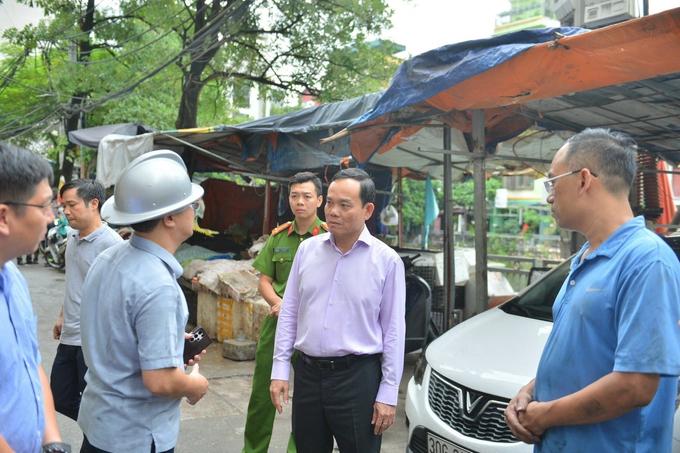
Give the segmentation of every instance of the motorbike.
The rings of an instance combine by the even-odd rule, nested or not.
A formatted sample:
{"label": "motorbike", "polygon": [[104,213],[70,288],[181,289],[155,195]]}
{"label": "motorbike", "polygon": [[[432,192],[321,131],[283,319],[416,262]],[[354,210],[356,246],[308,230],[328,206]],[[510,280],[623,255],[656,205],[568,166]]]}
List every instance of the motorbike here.
{"label": "motorbike", "polygon": [[402,256],[405,270],[406,290],[405,322],[406,326],[405,352],[409,353],[425,347],[440,334],[439,330],[431,318],[431,304],[432,298],[431,289],[429,285],[424,279],[413,272],[414,262],[420,257],[420,253],[413,256]]}
{"label": "motorbike", "polygon": [[62,270],[65,266],[65,253],[68,234],[68,220],[61,212],[55,219],[53,223],[49,225],[45,237],[39,244],[39,251],[47,265],[52,268]]}

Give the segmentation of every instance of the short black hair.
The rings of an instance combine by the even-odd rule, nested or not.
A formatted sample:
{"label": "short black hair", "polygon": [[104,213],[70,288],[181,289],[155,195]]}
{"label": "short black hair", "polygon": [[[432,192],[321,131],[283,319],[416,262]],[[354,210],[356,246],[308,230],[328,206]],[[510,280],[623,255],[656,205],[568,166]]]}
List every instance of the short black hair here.
{"label": "short black hair", "polygon": [[67,190],[76,189],[77,196],[85,201],[86,204],[94,199],[98,199],[98,209],[101,213],[101,208],[105,200],[105,190],[102,184],[93,179],[77,179],[70,181],[63,185],[59,192],[60,198]]}
{"label": "short black hair", "polygon": [[289,188],[296,184],[300,184],[308,182],[312,182],[315,188],[317,197],[318,196],[322,195],[322,184],[320,178],[315,175],[314,173],[305,171],[297,173],[290,178],[289,183]]}
{"label": "short black hair", "polygon": [[588,168],[600,177],[605,188],[611,193],[628,193],[633,183],[637,168],[637,145],[633,139],[626,134],[602,128],[588,128],[566,140],[565,162],[575,170],[582,168]]}
{"label": "short black hair", "polygon": [[340,171],[333,176],[332,182],[343,179],[352,179],[358,181],[360,184],[360,198],[363,205],[370,203],[374,203],[376,193],[375,184],[369,175],[363,170],[356,168],[348,168]]}
{"label": "short black hair", "polygon": [[[52,186],[53,174],[52,169],[48,161],[40,155],[4,142],[0,142],[0,202],[13,202],[20,203],[25,202],[33,196],[38,185],[45,180]],[[21,213],[21,206],[17,206],[17,211]]]}

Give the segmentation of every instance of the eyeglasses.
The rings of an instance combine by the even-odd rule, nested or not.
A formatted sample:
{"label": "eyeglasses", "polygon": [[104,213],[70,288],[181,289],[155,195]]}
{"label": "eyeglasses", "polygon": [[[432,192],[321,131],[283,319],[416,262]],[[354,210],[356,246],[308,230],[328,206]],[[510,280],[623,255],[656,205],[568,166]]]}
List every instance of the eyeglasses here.
{"label": "eyeglasses", "polygon": [[[576,174],[587,168],[580,168],[582,169],[575,170],[555,176],[544,180],[543,182],[545,189],[549,194],[553,193],[556,180],[560,178]],[[592,171],[588,170],[593,177],[597,177],[598,175]]]}
{"label": "eyeglasses", "polygon": [[20,206],[33,207],[41,209],[45,213],[49,212],[53,209],[53,204],[51,201],[45,204],[36,204],[19,202],[11,201],[2,201],[0,204],[4,204],[14,206]]}
{"label": "eyeglasses", "polygon": [[166,215],[177,215],[185,211],[190,207],[193,211],[194,215],[195,215],[200,206],[200,200],[198,200],[194,202],[181,208]]}

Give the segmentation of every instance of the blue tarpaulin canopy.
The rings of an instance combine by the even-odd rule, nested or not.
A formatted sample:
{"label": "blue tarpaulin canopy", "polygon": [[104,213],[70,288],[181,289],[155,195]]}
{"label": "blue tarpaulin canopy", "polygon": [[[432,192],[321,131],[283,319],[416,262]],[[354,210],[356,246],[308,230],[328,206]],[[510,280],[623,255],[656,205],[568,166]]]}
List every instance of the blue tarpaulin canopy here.
{"label": "blue tarpaulin canopy", "polygon": [[159,132],[155,138],[155,146],[175,148],[184,146],[188,143],[212,152],[254,172],[283,175],[287,175],[301,170],[322,168],[328,165],[339,165],[341,159],[350,155],[347,139],[321,145],[321,140],[343,129],[373,107],[381,93],[374,93],[344,101],[325,104],[290,113],[273,116],[232,126],[218,126],[205,128]]}
{"label": "blue tarpaulin canopy", "polygon": [[448,88],[497,66],[540,43],[554,40],[557,36],[568,36],[583,33],[585,29],[570,27],[562,27],[520,31],[486,39],[473,40],[444,46],[431,50],[405,61],[398,69],[391,82],[389,87],[373,108],[355,121],[350,126],[366,123],[379,117],[425,101]]}

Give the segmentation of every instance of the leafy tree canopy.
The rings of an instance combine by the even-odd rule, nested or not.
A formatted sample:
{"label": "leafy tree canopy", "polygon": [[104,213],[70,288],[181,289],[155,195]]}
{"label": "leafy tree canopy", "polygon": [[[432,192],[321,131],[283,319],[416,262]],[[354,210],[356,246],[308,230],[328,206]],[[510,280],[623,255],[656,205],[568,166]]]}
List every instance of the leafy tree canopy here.
{"label": "leafy tree canopy", "polygon": [[[20,0],[43,9],[47,17],[41,23],[7,31],[3,36],[5,44],[0,51],[0,104],[11,107],[0,112],[0,138],[20,137],[30,140],[39,137],[47,125],[62,122],[67,132],[78,127],[79,120],[87,126],[124,121],[135,121],[162,129],[239,122],[246,119],[238,113],[238,107],[247,102],[250,87],[258,87],[261,94],[272,100],[281,100],[293,93],[311,94],[323,101],[344,99],[384,88],[399,62],[390,55],[399,50],[395,44],[376,39],[389,23],[391,13],[384,0],[193,0],[123,0],[116,4],[91,0]],[[73,151],[67,148],[66,161],[74,159]]]}

